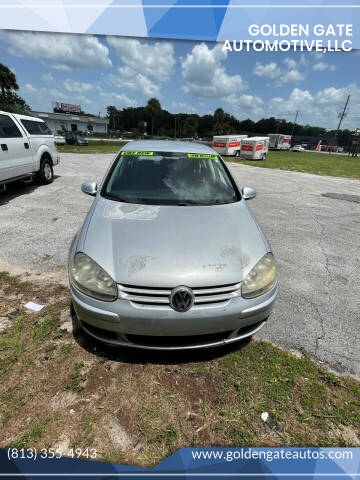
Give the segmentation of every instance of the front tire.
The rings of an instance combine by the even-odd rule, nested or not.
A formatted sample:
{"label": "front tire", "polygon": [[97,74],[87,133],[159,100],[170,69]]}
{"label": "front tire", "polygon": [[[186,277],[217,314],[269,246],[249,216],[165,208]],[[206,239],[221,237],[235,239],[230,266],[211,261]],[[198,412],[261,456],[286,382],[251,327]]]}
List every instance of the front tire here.
{"label": "front tire", "polygon": [[40,165],[40,169],[37,173],[37,182],[43,185],[50,184],[52,183],[54,179],[53,168],[50,159],[46,158],[47,159],[42,160]]}
{"label": "front tire", "polygon": [[238,150],[237,152],[236,150],[235,157],[239,158],[240,156],[240,150]]}

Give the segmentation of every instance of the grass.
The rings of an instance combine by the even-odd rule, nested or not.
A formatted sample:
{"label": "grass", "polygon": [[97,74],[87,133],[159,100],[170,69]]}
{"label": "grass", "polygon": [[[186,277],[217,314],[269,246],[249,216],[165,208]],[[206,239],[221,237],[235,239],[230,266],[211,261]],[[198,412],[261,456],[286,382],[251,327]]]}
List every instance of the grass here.
{"label": "grass", "polygon": [[57,148],[60,153],[79,153],[83,154],[112,153],[116,153],[128,142],[124,141],[116,141],[106,142],[101,140],[99,141],[89,141],[89,145],[85,146],[67,145],[58,145]]}
{"label": "grass", "polygon": [[82,374],[81,375],[81,370],[84,366],[84,364],[81,360],[80,362],[74,364],[74,370],[71,376],[71,381],[68,387],[71,390],[79,392],[84,389],[84,383],[86,380],[86,376]]}
{"label": "grass", "polygon": [[344,155],[325,154],[321,153],[283,151],[270,151],[265,161],[250,161],[239,159],[236,157],[227,157],[226,159],[229,161],[251,166],[255,166],[265,168],[269,168],[293,171],[305,172],[320,175],[344,177],[360,179],[360,157],[348,157]]}
{"label": "grass", "polygon": [[[54,447],[62,440],[71,448],[96,448],[99,460],[149,466],[155,465],[180,447],[193,446],[360,446],[360,384],[353,378],[338,375],[315,363],[304,349],[298,357],[267,342],[254,340],[235,349],[220,350],[206,359],[198,353],[157,356],[150,354],[146,357],[95,345],[81,337],[76,341],[70,333],[61,333],[60,314],[68,306],[63,291],[54,302],[37,313],[31,313],[20,307],[24,302],[20,299],[14,303],[15,315],[9,314],[12,326],[0,336],[0,447]],[[20,295],[17,286],[20,280],[8,275],[0,275],[0,290]],[[29,283],[27,294],[38,295],[37,286]],[[269,412],[267,423],[261,419],[261,412]],[[0,307],[6,306],[6,299],[0,296]],[[48,296],[51,286],[42,286]],[[125,434],[127,444],[122,443]]]}
{"label": "grass", "polygon": [[[339,155],[319,153],[283,151],[270,151],[265,161],[249,161],[240,159],[236,157],[226,157],[226,161],[252,166],[310,173],[320,175],[344,177],[360,179],[360,157],[348,157],[345,155]],[[90,142],[88,146],[78,146],[66,145],[57,147],[59,151],[65,153],[116,153],[127,142],[108,142],[100,141],[98,142]],[[189,149],[191,149],[191,143],[189,143]]]}

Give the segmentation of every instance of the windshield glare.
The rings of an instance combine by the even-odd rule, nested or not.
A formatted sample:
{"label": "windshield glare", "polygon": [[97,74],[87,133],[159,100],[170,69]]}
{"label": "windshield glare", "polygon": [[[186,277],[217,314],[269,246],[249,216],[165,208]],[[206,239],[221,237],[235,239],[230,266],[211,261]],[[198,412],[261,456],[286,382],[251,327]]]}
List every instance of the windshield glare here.
{"label": "windshield glare", "polygon": [[206,205],[231,203],[235,202],[240,198],[221,161],[217,155],[202,154],[159,152],[127,152],[121,151],[117,160],[104,185],[102,193],[106,198],[132,203],[174,205]]}

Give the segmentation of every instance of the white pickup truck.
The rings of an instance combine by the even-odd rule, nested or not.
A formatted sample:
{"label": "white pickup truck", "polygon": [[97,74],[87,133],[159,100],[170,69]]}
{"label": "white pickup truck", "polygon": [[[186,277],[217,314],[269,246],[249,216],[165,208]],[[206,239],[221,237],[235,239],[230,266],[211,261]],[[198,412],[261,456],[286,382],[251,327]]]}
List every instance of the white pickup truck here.
{"label": "white pickup truck", "polygon": [[50,184],[53,180],[53,166],[59,163],[60,159],[55,145],[54,136],[44,121],[39,118],[16,114],[0,111],[0,187],[4,189],[6,184],[19,180],[28,180],[35,178],[40,184]]}

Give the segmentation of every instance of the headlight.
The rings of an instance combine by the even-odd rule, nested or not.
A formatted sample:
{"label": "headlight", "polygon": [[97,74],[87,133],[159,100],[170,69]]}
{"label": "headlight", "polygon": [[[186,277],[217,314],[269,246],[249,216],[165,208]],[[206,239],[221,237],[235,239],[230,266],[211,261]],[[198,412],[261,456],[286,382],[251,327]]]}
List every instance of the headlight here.
{"label": "headlight", "polygon": [[77,253],[74,257],[71,268],[71,280],[75,287],[83,293],[87,295],[103,301],[114,301],[117,297],[117,288],[113,279],[94,261],[89,257],[83,253]]}
{"label": "headlight", "polygon": [[242,296],[245,298],[253,298],[261,295],[265,293],[271,289],[274,285],[276,280],[275,275],[276,271],[274,258],[271,253],[267,253],[253,268],[248,274],[245,278],[242,285]]}

